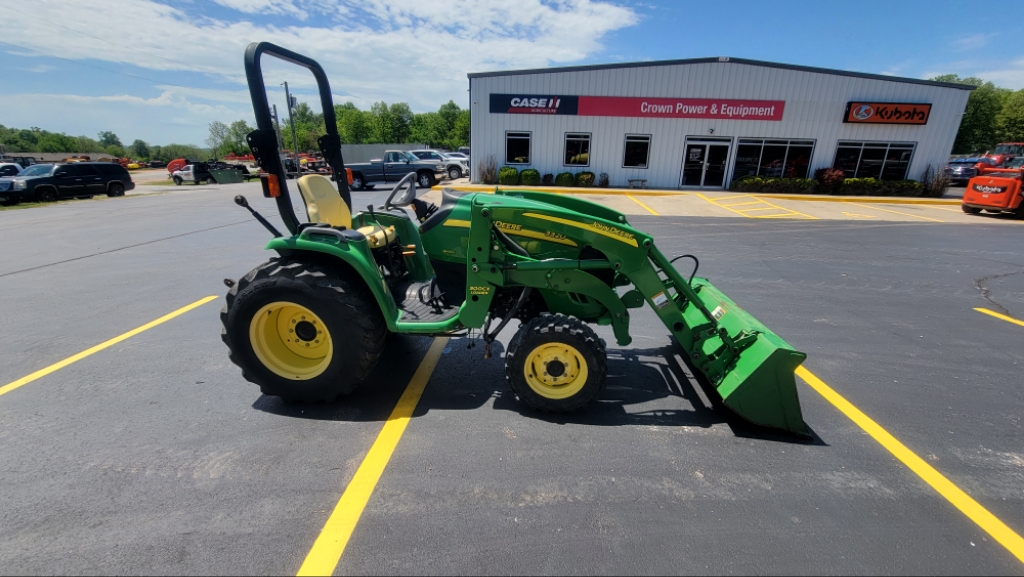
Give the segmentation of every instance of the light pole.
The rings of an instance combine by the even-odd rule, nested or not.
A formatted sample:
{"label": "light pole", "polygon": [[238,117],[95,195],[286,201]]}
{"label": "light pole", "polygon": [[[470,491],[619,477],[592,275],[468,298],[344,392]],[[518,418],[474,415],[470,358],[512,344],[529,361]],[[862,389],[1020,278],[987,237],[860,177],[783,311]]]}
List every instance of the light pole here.
{"label": "light pole", "polygon": [[293,119],[293,115],[292,112],[295,105],[291,96],[290,95],[287,82],[283,82],[286,94],[286,100],[289,111],[289,121],[291,128],[293,139],[294,158],[296,173],[300,172],[299,160],[296,131]]}
{"label": "light pole", "polygon": [[275,103],[275,105],[272,105],[272,116],[274,121],[275,131],[277,139],[278,148],[279,150],[284,148],[280,129],[278,116]]}

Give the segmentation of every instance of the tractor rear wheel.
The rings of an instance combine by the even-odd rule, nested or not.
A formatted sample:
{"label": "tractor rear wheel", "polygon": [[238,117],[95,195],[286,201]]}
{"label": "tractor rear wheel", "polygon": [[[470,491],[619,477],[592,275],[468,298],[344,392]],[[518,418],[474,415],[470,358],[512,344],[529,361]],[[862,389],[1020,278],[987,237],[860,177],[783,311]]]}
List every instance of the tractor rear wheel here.
{"label": "tractor rear wheel", "polygon": [[258,385],[264,394],[278,396],[287,402],[308,402],[329,401],[349,392],[369,375],[382,351],[387,330],[377,302],[361,281],[352,282],[338,274],[333,268],[291,258],[274,258],[249,272],[230,289],[221,313],[223,340],[230,350],[229,359],[240,367],[244,378]]}
{"label": "tractor rear wheel", "polygon": [[531,407],[542,411],[559,413],[573,411],[583,407],[598,397],[604,389],[607,370],[605,345],[587,324],[574,317],[558,314],[545,314],[522,325],[508,346],[505,362],[506,378],[514,394],[522,401]]}

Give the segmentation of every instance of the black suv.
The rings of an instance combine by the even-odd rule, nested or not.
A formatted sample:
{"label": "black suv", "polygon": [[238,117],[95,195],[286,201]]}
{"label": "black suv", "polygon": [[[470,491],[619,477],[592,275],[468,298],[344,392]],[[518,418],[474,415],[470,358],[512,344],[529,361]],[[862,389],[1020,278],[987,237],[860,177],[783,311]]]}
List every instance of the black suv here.
{"label": "black suv", "polygon": [[0,178],[0,200],[10,204],[25,201],[49,202],[68,197],[89,198],[98,194],[105,194],[112,197],[124,195],[125,191],[134,189],[135,185],[126,169],[115,163],[83,162],[81,163],[49,164],[38,164],[30,166],[16,176]]}

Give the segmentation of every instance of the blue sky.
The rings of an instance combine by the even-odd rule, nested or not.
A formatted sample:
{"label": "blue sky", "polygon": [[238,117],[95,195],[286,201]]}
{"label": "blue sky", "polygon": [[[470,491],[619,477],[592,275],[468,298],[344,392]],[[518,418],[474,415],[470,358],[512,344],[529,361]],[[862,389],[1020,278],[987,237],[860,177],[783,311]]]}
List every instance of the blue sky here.
{"label": "blue sky", "polygon": [[[449,99],[466,106],[467,72],[579,64],[717,56],[729,56],[920,78],[948,72],[982,77],[1009,88],[1024,89],[1024,48],[1019,39],[1021,26],[1009,11],[967,8],[962,2],[694,2],[643,0],[219,0],[81,0],[74,2],[0,0],[0,124],[95,136],[101,130],[114,130],[126,144],[137,137],[154,144],[204,142],[210,121],[253,120],[242,69],[242,51],[251,40],[270,40],[317,58],[328,71],[336,101],[350,100],[365,108],[375,101],[407,101],[415,111],[433,110]],[[271,99],[283,109],[284,96],[277,84],[287,79],[303,99],[313,96],[309,74],[275,63],[266,69]]]}

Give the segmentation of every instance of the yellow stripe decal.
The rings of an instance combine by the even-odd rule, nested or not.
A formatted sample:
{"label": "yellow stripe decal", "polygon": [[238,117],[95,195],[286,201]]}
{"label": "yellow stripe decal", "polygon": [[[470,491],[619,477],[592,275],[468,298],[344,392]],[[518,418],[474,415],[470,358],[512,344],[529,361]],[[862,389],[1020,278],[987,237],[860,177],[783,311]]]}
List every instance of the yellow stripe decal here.
{"label": "yellow stripe decal", "polygon": [[332,575],[356,526],[418,403],[426,385],[448,341],[446,336],[434,340],[376,440],[341,497],[299,570],[297,575]]}
{"label": "yellow stripe decal", "polygon": [[144,325],[101,343],[83,351],[12,382],[0,388],[0,396],[5,394],[98,352],[172,319],[215,299],[218,296],[208,296],[184,307],[178,309]]}
{"label": "yellow stripe decal", "polygon": [[796,374],[855,423],[941,495],[1021,561],[1024,562],[1024,539],[967,494],[848,401],[804,367],[796,368]]}
{"label": "yellow stripe decal", "polygon": [[652,214],[652,215],[659,216],[659,214],[644,203],[640,201],[632,195],[625,195],[630,199]]}
{"label": "yellow stripe decal", "polygon": [[1024,326],[1024,321],[1019,320],[999,313],[988,309],[982,308],[974,308],[974,310],[984,314],[986,314],[1004,321],[1021,326]]}
{"label": "yellow stripe decal", "polygon": [[[554,222],[578,228],[611,238],[635,247],[639,246],[635,238],[631,233],[622,233],[629,235],[629,238],[617,235],[610,232],[589,224],[585,224],[580,222],[553,216],[535,213],[523,213],[523,216]],[[608,229],[617,230],[613,226]]]}
{"label": "yellow stripe decal", "polygon": [[470,221],[466,220],[452,219],[448,219],[443,222],[443,226],[447,227],[451,227],[470,228]]}
{"label": "yellow stripe decal", "polygon": [[568,239],[558,238],[552,237],[540,232],[524,229],[517,231],[513,231],[501,228],[500,230],[506,234],[512,236],[518,236],[540,240],[574,247],[578,247],[578,244]]}

